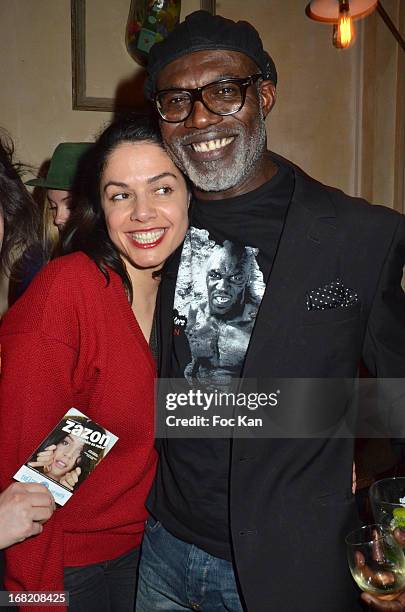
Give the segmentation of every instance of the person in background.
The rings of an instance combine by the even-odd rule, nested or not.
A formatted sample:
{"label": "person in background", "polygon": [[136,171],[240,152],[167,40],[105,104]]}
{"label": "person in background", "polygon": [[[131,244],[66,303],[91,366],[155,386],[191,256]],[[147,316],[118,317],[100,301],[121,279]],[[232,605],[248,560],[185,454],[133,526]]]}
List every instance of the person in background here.
{"label": "person in background", "polygon": [[[22,183],[18,170],[18,165],[13,163],[14,148],[10,139],[3,136],[0,140],[0,269],[6,273],[10,273],[15,256],[37,242],[37,226],[36,205]],[[0,493],[0,550],[42,532],[44,522],[50,518],[55,508],[54,500],[45,486],[38,484],[15,483],[10,485]]]}
{"label": "person in background", "polygon": [[70,214],[73,193],[76,186],[79,182],[79,172],[80,162],[91,147],[91,143],[72,143],[68,142],[59,144],[53,153],[46,176],[30,180],[25,183],[27,185],[46,189],[46,197],[43,201],[41,206],[37,208],[38,236],[37,243],[27,250],[15,266],[17,273],[14,274],[15,278],[10,284],[9,293],[9,305],[13,304],[24,292],[39,270],[53,257],[58,246],[60,234]]}
{"label": "person in background", "polygon": [[3,371],[0,380],[0,446],[3,458],[0,467],[0,485],[5,487],[12,476],[46,437],[70,407],[75,407],[120,438],[114,448],[63,508],[58,509],[40,536],[6,551],[5,588],[15,591],[70,591],[69,612],[133,612],[138,555],[146,517],[145,500],[155,474],[156,454],[154,447],[154,394],[155,364],[148,343],[153,344],[153,315],[162,264],[182,242],[187,229],[189,194],[185,179],[164,151],[158,126],[147,118],[127,117],[114,123],[101,135],[86,161],[85,175],[86,197],[78,200],[62,235],[61,249],[65,255],[50,262],[36,277],[23,295],[7,313],[0,331],[0,342],[3,348]]}
{"label": "person in background", "polygon": [[41,177],[27,181],[26,185],[47,189],[46,194],[48,206],[53,218],[53,223],[60,233],[61,232],[70,215],[72,199],[72,191],[76,179],[80,161],[84,155],[91,148],[91,143],[83,142],[77,143],[65,142],[59,144],[54,151],[50,163],[49,168],[45,177]]}
{"label": "person in background", "polygon": [[[24,274],[20,264],[24,257],[27,265],[34,265],[34,252],[38,250],[40,242],[40,216],[39,207],[25,188],[20,175],[23,169],[22,165],[14,162],[14,146],[10,138],[5,133],[0,140],[0,202],[2,241],[2,245],[0,261],[1,272],[10,280],[11,284],[21,282]],[[7,304],[7,295],[3,301]]]}

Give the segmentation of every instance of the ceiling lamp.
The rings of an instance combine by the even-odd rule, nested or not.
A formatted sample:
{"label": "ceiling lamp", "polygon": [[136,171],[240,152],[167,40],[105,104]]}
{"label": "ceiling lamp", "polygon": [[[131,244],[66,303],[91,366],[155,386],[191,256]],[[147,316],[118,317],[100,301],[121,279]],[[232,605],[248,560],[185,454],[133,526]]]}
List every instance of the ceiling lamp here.
{"label": "ceiling lamp", "polygon": [[307,16],[316,21],[333,24],[333,43],[336,48],[348,48],[354,39],[354,27],[353,20],[362,18],[370,14],[377,8],[378,0],[313,0],[306,6],[306,12]]}

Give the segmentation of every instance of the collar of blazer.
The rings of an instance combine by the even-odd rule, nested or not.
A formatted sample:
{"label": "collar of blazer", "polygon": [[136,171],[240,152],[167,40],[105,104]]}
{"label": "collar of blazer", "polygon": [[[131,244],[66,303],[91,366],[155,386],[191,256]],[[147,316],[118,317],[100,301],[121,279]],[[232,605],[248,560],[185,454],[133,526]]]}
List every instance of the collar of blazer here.
{"label": "collar of blazer", "polygon": [[266,354],[266,370],[269,376],[279,376],[283,371],[283,360],[288,350],[288,336],[292,321],[296,326],[305,310],[305,296],[309,288],[320,285],[326,273],[325,282],[329,281],[327,271],[334,270],[338,265],[341,242],[338,237],[336,211],[329,188],[316,181],[295,167],[293,167],[295,183],[293,194],[277,250],[273,266],[255,323],[248,350],[242,376],[255,378],[258,374],[258,357],[263,360],[263,350]]}
{"label": "collar of blazer", "polygon": [[[307,227],[308,237],[316,242],[321,240],[326,231],[326,238],[330,235],[330,231],[335,229],[336,209],[331,197],[331,193],[340,191],[323,184],[313,178],[306,173],[297,165],[275,153],[269,151],[269,156],[276,164],[289,167],[293,171],[294,181],[294,190],[291,202],[294,209],[298,206],[302,207],[307,210],[309,215],[308,220],[312,216],[312,223]],[[288,215],[294,215],[290,210]]]}

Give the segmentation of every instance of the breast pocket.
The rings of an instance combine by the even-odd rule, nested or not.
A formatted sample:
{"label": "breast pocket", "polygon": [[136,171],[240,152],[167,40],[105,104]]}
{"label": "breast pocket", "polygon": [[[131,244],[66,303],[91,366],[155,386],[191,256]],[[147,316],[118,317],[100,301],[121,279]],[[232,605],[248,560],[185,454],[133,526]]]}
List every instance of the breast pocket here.
{"label": "breast pocket", "polygon": [[361,310],[361,305],[359,302],[355,304],[347,307],[341,307],[322,310],[313,310],[305,311],[302,318],[302,326],[328,324],[332,325],[335,323],[339,323],[359,319]]}
{"label": "breast pocket", "polygon": [[308,311],[303,313],[300,326],[297,331],[297,343],[308,364],[308,376],[352,376],[356,370],[361,353],[362,339],[363,334],[361,323],[361,305],[358,303],[350,307],[333,309]]}

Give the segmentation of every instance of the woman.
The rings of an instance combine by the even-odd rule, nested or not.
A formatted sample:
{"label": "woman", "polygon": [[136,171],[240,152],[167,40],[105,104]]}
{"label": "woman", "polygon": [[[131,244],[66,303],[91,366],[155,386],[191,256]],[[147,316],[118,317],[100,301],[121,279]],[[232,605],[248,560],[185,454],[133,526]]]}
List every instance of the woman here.
{"label": "woman", "polygon": [[0,199],[1,223],[0,228],[2,241],[0,262],[3,271],[9,272],[14,262],[15,256],[21,253],[38,242],[39,215],[37,206],[25,188],[19,174],[19,165],[13,162],[14,148],[10,139],[3,137],[0,141]]}
{"label": "woman", "polygon": [[36,214],[39,221],[39,239],[37,244],[26,250],[18,265],[19,273],[10,285],[9,298],[9,305],[13,304],[23,293],[39,270],[52,258],[59,241],[59,235],[70,215],[72,200],[72,191],[80,182],[79,168],[85,155],[90,149],[91,143],[68,143],[59,143],[53,154],[48,171],[46,176],[26,181],[27,185],[46,189],[46,197],[40,205]]}
{"label": "woman", "polygon": [[155,366],[148,346],[159,279],[158,272],[167,258],[181,243],[186,231],[189,196],[185,180],[163,149],[157,127],[144,119],[121,119],[106,129],[95,145],[87,175],[88,195],[75,209],[65,230],[64,249],[69,255],[54,260],[36,277],[26,292],[5,317],[0,336],[3,347],[3,370],[0,382],[0,443],[4,459],[0,467],[0,484],[4,485],[71,406],[75,407],[117,436],[119,440],[108,455],[64,507],[57,510],[41,535],[7,551],[6,587],[10,590],[70,590],[70,611],[128,611],[133,607],[137,558],[146,516],[144,502],[154,475],[156,459],[153,443],[153,411]]}
{"label": "woman", "polygon": [[[16,258],[28,248],[32,247],[38,240],[37,229],[38,217],[35,203],[30,196],[24,186],[18,172],[18,165],[13,164],[13,155],[14,149],[11,140],[4,138],[0,140],[0,271],[9,274]],[[7,547],[42,532],[44,523],[53,513],[55,505],[51,496],[43,485],[37,484],[14,483],[7,487],[0,495],[0,549]]]}
{"label": "woman", "polygon": [[51,212],[52,218],[52,222],[60,233],[69,218],[71,210],[72,191],[77,175],[80,163],[86,153],[90,150],[91,144],[86,142],[75,143],[69,142],[65,142],[59,144],[54,151],[50,163],[49,168],[45,177],[41,177],[27,181],[26,184],[31,186],[45,188],[47,199],[47,209]]}
{"label": "woman", "polygon": [[[66,424],[71,421],[70,417],[65,417],[40,446],[26,464],[72,491],[85,480],[103,457],[105,449],[102,445],[93,444],[85,442],[82,436],[71,433],[66,434]],[[106,430],[86,417],[75,416],[75,423],[94,432],[98,432],[101,438],[106,436]]]}
{"label": "woman", "polygon": [[0,142],[0,198],[1,226],[3,238],[0,261],[0,268],[12,281],[20,281],[24,274],[19,264],[24,255],[28,266],[32,257],[28,255],[39,248],[39,234],[40,216],[38,207],[24,186],[19,174],[20,166],[13,163],[14,148],[10,139],[4,137]]}

